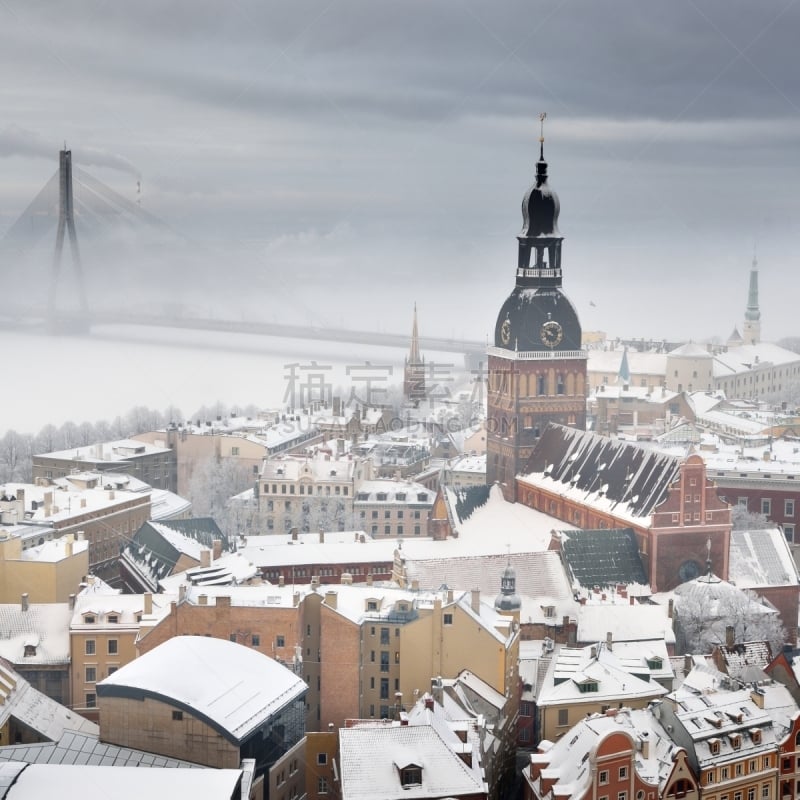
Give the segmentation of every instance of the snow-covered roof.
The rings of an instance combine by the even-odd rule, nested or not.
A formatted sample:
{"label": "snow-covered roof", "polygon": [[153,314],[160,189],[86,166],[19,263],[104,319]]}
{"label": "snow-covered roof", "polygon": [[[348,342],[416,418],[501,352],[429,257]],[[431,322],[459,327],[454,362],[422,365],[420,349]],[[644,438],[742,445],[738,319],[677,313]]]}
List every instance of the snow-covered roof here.
{"label": "snow-covered roof", "polygon": [[0,604],[0,656],[19,666],[32,664],[51,665],[68,665],[70,661],[69,622],[72,613],[67,603],[30,603],[25,611],[20,603],[14,604]]}
{"label": "snow-covered roof", "polygon": [[360,506],[364,504],[396,504],[412,506],[431,506],[435,498],[435,493],[424,485],[408,480],[400,480],[381,479],[365,481],[359,484],[354,500],[354,506]]}
{"label": "snow-covered roof", "polygon": [[[653,375],[664,375],[666,371],[666,353],[638,352],[628,348],[627,357],[630,371],[632,375],[648,374]],[[592,373],[606,373],[615,374],[619,372],[620,366],[625,350],[621,348],[608,350],[592,349],[588,350],[587,372]]]}
{"label": "snow-covered roof", "polygon": [[[582,798],[590,786],[595,765],[589,756],[596,752],[603,739],[615,733],[624,732],[633,739],[634,767],[639,777],[652,785],[663,786],[673,768],[675,756],[681,748],[674,743],[665,729],[648,709],[634,710],[623,708],[608,714],[594,714],[582,720],[544,752],[531,755],[531,762],[546,765],[547,774],[554,778],[553,797]],[[648,741],[648,748],[642,745]]]}
{"label": "snow-covered roof", "polygon": [[776,586],[798,586],[800,582],[800,575],[786,539],[781,530],[777,528],[747,531],[734,529],[731,533],[729,578],[739,588],[750,588]]}
{"label": "snow-covered roof", "polygon": [[697,359],[698,358],[711,359],[713,355],[706,346],[693,342],[689,342],[674,349],[668,353],[669,358],[676,357]]}
{"label": "snow-covered roof", "polygon": [[122,439],[103,443],[83,446],[38,455],[39,458],[95,462],[99,463],[120,462],[147,455],[162,454],[167,454],[171,452],[169,448],[152,445],[145,442],[131,439]]}
{"label": "snow-covered roof", "polygon": [[[486,790],[485,783],[443,740],[440,734],[432,726],[418,725],[400,726],[361,726],[339,729],[339,743],[341,762],[341,800],[372,800],[376,797],[427,798],[483,794]],[[411,764],[421,766],[421,783],[405,786],[401,782],[401,768]]]}
{"label": "snow-covered roof", "polygon": [[308,456],[284,455],[264,460],[260,477],[263,481],[297,481],[305,479],[318,483],[339,483],[353,480],[359,460],[350,457],[342,458],[333,458],[328,454],[320,451]]}
{"label": "snow-covered roof", "polygon": [[[115,629],[138,629],[140,625],[140,617],[144,614],[145,599],[143,594],[132,594],[89,592],[80,594],[76,599],[70,622],[70,629],[83,631],[104,628],[110,625]],[[171,602],[177,599],[175,594],[154,594],[152,598],[152,611],[148,618],[152,620],[159,620],[169,614]],[[117,622],[109,622],[109,616],[117,617]],[[87,622],[87,615],[94,618],[92,622]]]}
{"label": "snow-covered roof", "polygon": [[153,488],[150,493],[151,506],[150,519],[154,521],[172,519],[178,517],[183,517],[187,515],[191,508],[191,503],[192,502],[169,490]]}
{"label": "snow-covered roof", "polygon": [[228,587],[248,581],[255,577],[259,574],[259,568],[240,551],[223,553],[218,559],[213,559],[209,567],[196,566],[179,573],[174,573],[160,580],[159,585],[162,591],[177,593],[179,586],[183,583],[200,587],[216,585]]}
{"label": "snow-covered roof", "polygon": [[586,643],[604,641],[610,632],[615,645],[624,642],[644,642],[652,640],[666,641],[673,644],[675,640],[672,622],[668,615],[668,609],[666,605],[643,603],[630,604],[627,599],[618,599],[616,603],[597,599],[578,606],[577,613],[577,641]]}
{"label": "snow-covered roof", "polygon": [[[87,796],[87,786],[91,786],[91,795],[98,797],[112,797],[116,800],[139,800],[144,797],[190,797],[194,800],[216,800],[234,797],[242,774],[240,769],[140,769],[136,766],[92,766],[68,764],[34,764],[22,769],[13,784],[3,796],[7,800],[26,800],[32,798],[58,797],[62,800],[84,800]],[[12,767],[9,762],[4,769]]]}
{"label": "snow-covered roof", "polygon": [[43,694],[17,673],[0,662],[0,730],[12,718],[33,731],[43,740],[56,741],[67,731],[75,732],[96,733],[99,727],[93,723]]}
{"label": "snow-covered roof", "polygon": [[[579,648],[557,647],[545,680],[540,686],[537,702],[540,707],[591,701],[595,703],[611,700],[623,703],[627,700],[658,697],[667,693],[667,689],[656,682],[640,678],[628,671],[617,656],[604,645]],[[580,685],[588,682],[595,683],[598,689],[588,695],[582,691]],[[636,664],[637,674],[649,673],[648,669]]]}
{"label": "snow-covered roof", "polygon": [[456,473],[456,472],[485,475],[486,471],[487,456],[484,452],[483,454],[467,454],[451,459],[447,467],[448,471]]}
{"label": "snow-covered roof", "polygon": [[251,648],[213,637],[180,636],[170,639],[121,668],[96,685],[101,704],[103,697],[122,695],[130,697],[131,689],[143,696],[155,697],[169,704],[178,706],[201,718],[232,742],[241,742],[283,707],[303,696],[307,688],[302,680],[283,665]]}
{"label": "snow-covered roof", "polygon": [[45,563],[55,563],[83,552],[88,552],[89,541],[84,539],[75,539],[69,534],[66,536],[60,537],[47,541],[42,544],[23,549],[21,556],[21,561],[36,561]]}
{"label": "snow-covered roof", "polygon": [[760,343],[728,348],[725,352],[717,353],[714,358],[713,374],[715,378],[722,378],[751,371],[757,369],[775,366],[783,366],[800,361],[800,355],[792,351],[772,343],[760,342]]}

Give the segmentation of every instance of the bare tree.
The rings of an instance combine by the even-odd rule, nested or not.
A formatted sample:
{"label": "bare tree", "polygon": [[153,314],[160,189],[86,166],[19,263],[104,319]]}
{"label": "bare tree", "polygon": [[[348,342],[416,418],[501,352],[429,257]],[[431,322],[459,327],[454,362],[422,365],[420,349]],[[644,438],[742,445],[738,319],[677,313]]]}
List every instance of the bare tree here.
{"label": "bare tree", "polygon": [[212,458],[197,466],[193,472],[188,491],[188,498],[192,503],[194,516],[212,516],[229,538],[240,532],[236,528],[237,522],[241,521],[241,511],[230,503],[231,498],[252,486],[252,472],[248,466],[230,458],[216,460]]}

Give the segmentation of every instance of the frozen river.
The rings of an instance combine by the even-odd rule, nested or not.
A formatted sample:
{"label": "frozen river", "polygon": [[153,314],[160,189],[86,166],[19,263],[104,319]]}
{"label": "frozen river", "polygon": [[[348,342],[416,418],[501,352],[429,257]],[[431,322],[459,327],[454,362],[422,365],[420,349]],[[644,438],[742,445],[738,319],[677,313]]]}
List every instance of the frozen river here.
{"label": "frozen river", "polygon": [[[90,336],[50,336],[33,332],[0,331],[3,359],[3,401],[0,407],[0,434],[7,429],[35,433],[48,423],[112,420],[137,405],[159,410],[177,406],[186,417],[202,406],[210,406],[218,402],[228,407],[255,405],[264,409],[302,404],[307,389],[324,383],[348,397],[351,391],[361,398],[369,391],[380,401],[382,388],[402,384],[405,349],[223,333],[115,325],[95,327]],[[430,368],[442,385],[454,386],[464,380],[463,356],[453,353],[423,353]]]}

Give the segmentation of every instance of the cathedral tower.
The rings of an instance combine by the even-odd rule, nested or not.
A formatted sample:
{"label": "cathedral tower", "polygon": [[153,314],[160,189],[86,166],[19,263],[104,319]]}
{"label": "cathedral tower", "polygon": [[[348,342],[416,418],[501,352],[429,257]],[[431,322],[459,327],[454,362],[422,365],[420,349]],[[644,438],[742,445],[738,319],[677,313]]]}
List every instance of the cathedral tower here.
{"label": "cathedral tower", "polygon": [[561,246],[563,238],[558,229],[559,199],[549,186],[541,135],[535,181],[522,201],[523,228],[518,237],[518,258],[515,287],[501,308],[496,323],[493,346],[488,347],[487,479],[490,485],[499,481],[506,499],[515,501],[515,477],[524,466],[542,432],[549,422],[585,429],[587,354],[581,347],[581,326],[575,309],[562,290]]}

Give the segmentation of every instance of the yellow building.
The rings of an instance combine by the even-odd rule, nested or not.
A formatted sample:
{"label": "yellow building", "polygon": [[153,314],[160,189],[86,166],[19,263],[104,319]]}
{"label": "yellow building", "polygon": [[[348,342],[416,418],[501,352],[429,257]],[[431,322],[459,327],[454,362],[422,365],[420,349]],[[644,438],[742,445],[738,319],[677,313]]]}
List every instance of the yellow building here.
{"label": "yellow building", "polygon": [[97,684],[137,657],[136,643],[142,624],[151,625],[170,612],[172,596],[163,595],[127,595],[103,593],[94,590],[94,583],[76,598],[70,624],[71,688],[72,707],[88,718],[97,720]]}
{"label": "yellow building", "polygon": [[40,538],[36,532],[41,529],[25,526],[15,526],[9,529],[0,529],[0,603],[17,603],[24,594],[30,603],[44,603],[67,602],[70,595],[76,593],[89,571],[88,542],[79,536],[77,540],[72,534],[25,548],[25,538],[33,535],[36,541],[46,535],[46,530]]}

